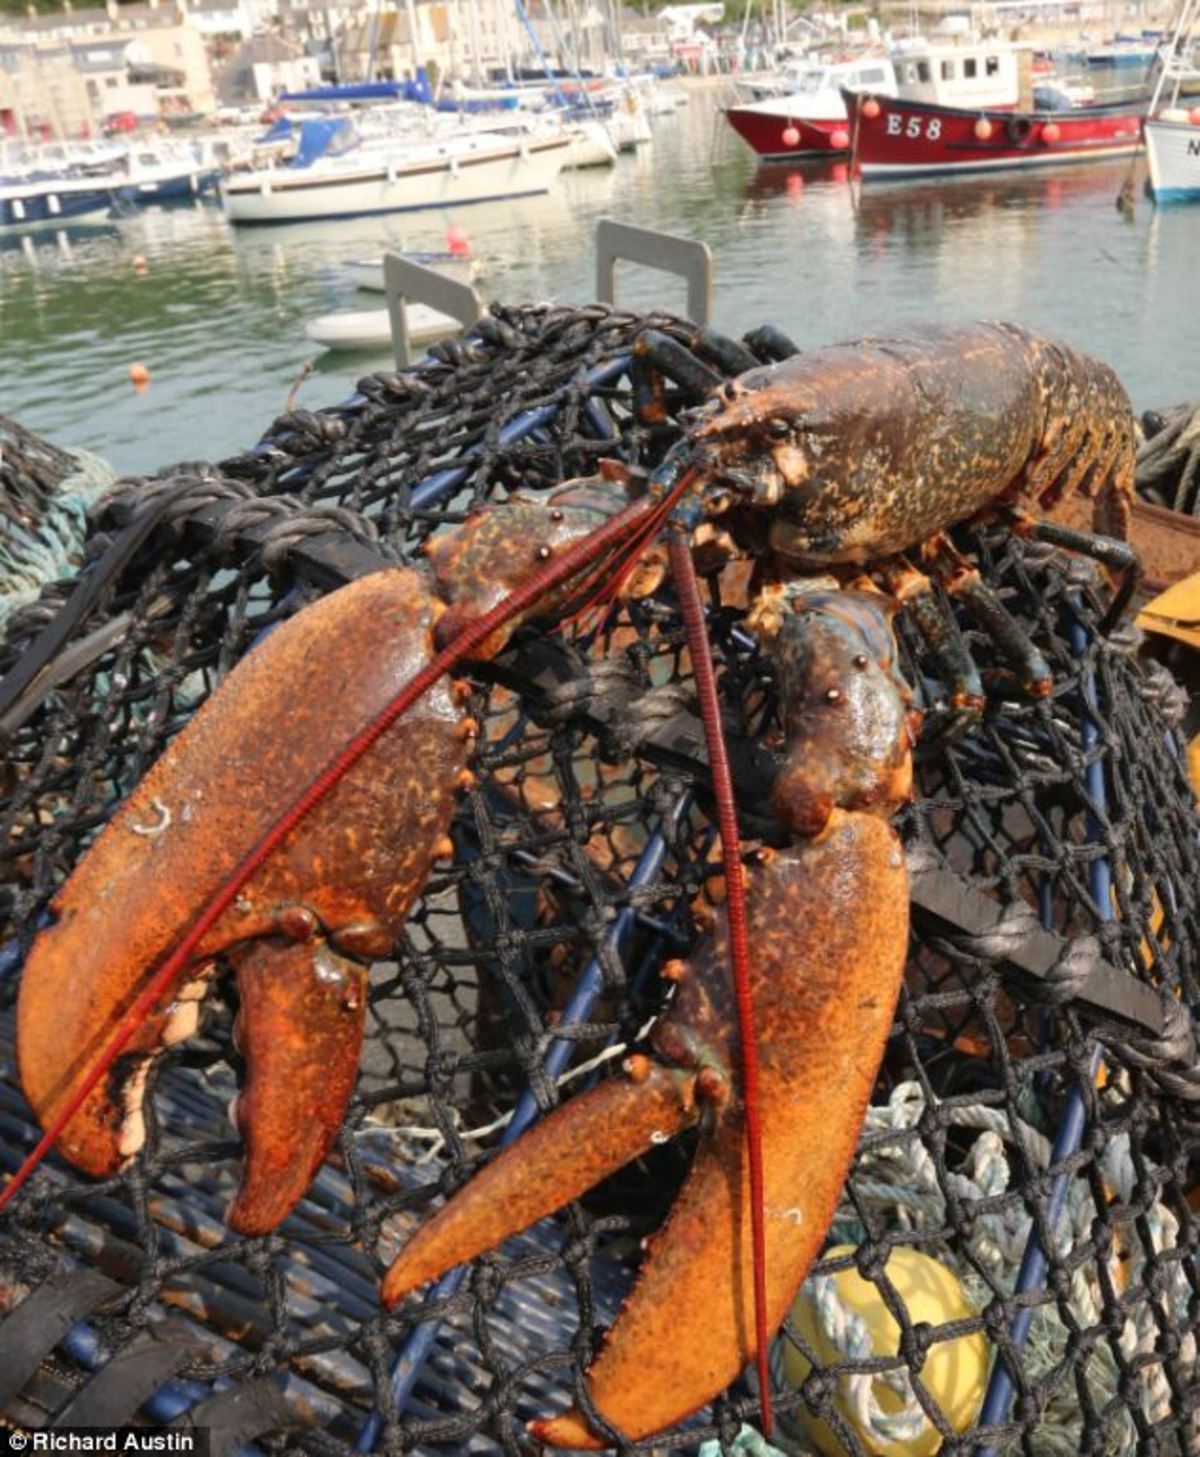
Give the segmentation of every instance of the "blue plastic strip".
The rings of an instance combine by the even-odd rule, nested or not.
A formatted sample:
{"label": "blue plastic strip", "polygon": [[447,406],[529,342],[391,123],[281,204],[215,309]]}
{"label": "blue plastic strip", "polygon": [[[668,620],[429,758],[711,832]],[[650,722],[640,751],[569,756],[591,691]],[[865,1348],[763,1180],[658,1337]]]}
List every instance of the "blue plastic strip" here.
{"label": "blue plastic strip", "polygon": [[[401,1346],[392,1370],[390,1384],[397,1410],[402,1411],[410,1399],[421,1369],[437,1338],[442,1321],[438,1316],[416,1327]],[[605,983],[599,955],[591,958],[562,1014],[559,1026],[569,1027],[585,1022]],[[651,836],[628,881],[631,891],[650,884],[657,878],[668,849],[667,837],[660,831]],[[500,1139],[500,1148],[510,1146],[539,1117],[539,1107],[531,1088],[526,1088],[516,1105],[512,1119]],[[548,1076],[555,1079],[564,1071],[576,1044],[573,1038],[555,1037],[547,1051],[543,1066]],[[607,949],[618,953],[638,918],[637,908],[628,904],[619,912],[605,939]],[[434,1285],[425,1299],[428,1306],[450,1299],[461,1287],[469,1267],[463,1266],[450,1271]],[[355,1446],[357,1453],[373,1453],[384,1426],[379,1411],[373,1412],[359,1433]],[[672,819],[678,823],[690,801],[690,795],[676,808]]]}
{"label": "blue plastic strip", "polygon": [[[1058,1165],[1078,1151],[1086,1125],[1086,1108],[1081,1090],[1075,1085],[1067,1097],[1051,1151],[1050,1166]],[[1006,1422],[1014,1394],[1014,1382],[1002,1359],[996,1360],[980,1415],[980,1426],[989,1426]],[[1016,1282],[1015,1294],[1019,1296],[1043,1288],[1048,1262],[1035,1224],[1031,1229]],[[1089,887],[1101,920],[1111,920],[1111,870],[1106,857],[1099,857],[1089,865]],[[1080,717],[1081,740],[1085,755],[1091,752],[1098,739],[1098,728],[1089,710],[1096,708],[1095,678],[1089,670],[1081,678],[1085,708]],[[1047,1226],[1054,1230],[1062,1216],[1070,1179],[1064,1171],[1055,1177],[1047,1204]],[[1093,759],[1086,769],[1085,782],[1091,801],[1103,811],[1106,801],[1103,764]],[[1026,1344],[1035,1308],[1022,1307],[1012,1321],[1009,1338],[1018,1353]],[[1074,657],[1082,660],[1087,650],[1089,632],[1073,613],[1067,630]],[[1103,1058],[1103,1047],[1096,1045],[1087,1074],[1094,1084]],[[978,1457],[998,1457],[995,1445],[975,1449]],[[1094,841],[1099,837],[1099,827],[1092,818],[1089,824],[1089,838]]]}
{"label": "blue plastic strip", "polygon": [[[452,493],[470,475],[479,451],[475,449],[466,463],[437,471],[413,488],[411,502],[415,509],[425,508]],[[549,422],[560,408],[560,400],[555,400],[549,404],[524,412],[502,428],[497,437],[497,445],[502,448],[517,442]],[[592,388],[609,384],[628,369],[631,356],[622,354],[594,367],[585,375],[585,386]]]}

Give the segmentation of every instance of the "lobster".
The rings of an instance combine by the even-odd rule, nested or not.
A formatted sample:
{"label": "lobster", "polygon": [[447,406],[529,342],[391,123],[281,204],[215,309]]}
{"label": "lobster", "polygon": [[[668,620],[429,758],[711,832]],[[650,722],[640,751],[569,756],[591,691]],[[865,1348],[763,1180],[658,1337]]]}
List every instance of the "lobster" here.
{"label": "lobster", "polygon": [[[898,672],[888,602],[873,593],[797,592],[775,629],[769,651],[783,712],[785,753],[770,796],[774,813],[794,844],[762,849],[746,878],[747,923],[755,954],[750,984],[761,1047],[768,1324],[777,1328],[820,1246],[846,1175],[893,1018],[907,948],[908,892],[904,856],[890,817],[910,796],[916,723],[909,688]],[[654,1054],[627,1057],[621,1074],[574,1098],[494,1159],[413,1236],[384,1277],[383,1298],[388,1305],[558,1208],[664,1139],[698,1123],[702,1138],[688,1177],[588,1377],[589,1397],[606,1424],[637,1440],[672,1425],[725,1388],[756,1353],[750,1184],[738,1077],[737,1019],[728,974],[729,930],[725,916],[688,962],[669,961],[663,973],[675,985],[674,998],[650,1035]],[[604,1447],[606,1439],[577,1408],[531,1428],[539,1441],[566,1448]]]}
{"label": "lobster", "polygon": [[[991,515],[1054,544],[1081,549],[1124,575],[1110,617],[1131,593],[1137,562],[1123,542],[1085,535],[1027,515],[1075,492],[1097,499],[1099,524],[1121,531],[1131,490],[1134,428],[1128,401],[1108,366],[1013,325],[987,324],[893,340],[862,341],[750,368],[727,383],[653,334],[640,339],[633,374],[639,413],[652,424],[673,374],[684,393],[708,392],[689,417],[686,434],[625,505],[619,494],[590,487],[581,518],[552,496],[536,526],[511,501],[432,541],[433,574],[400,568],[351,584],[280,627],[239,666],[131,796],[54,901],[57,922],[39,934],[24,970],[17,1017],[21,1081],[46,1133],[0,1196],[2,1208],[53,1144],[88,1172],[113,1172],[137,1147],[145,1072],[163,1043],[188,1034],[214,957],[225,953],[243,986],[242,1027],[255,1063],[237,1115],[247,1142],[246,1173],[230,1221],[245,1231],[274,1227],[331,1147],[350,1090],[361,1032],[366,962],[387,954],[442,843],[466,763],[470,728],[441,679],[459,664],[495,655],[519,621],[557,622],[623,581],[626,592],[654,590],[632,570],[665,527],[705,726],[725,875],[738,1038],[720,1037],[723,1060],[739,1055],[740,1114],[725,1119],[704,1155],[738,1171],[743,1124],[755,1333],[749,1339],[726,1328],[719,1370],[730,1376],[746,1351],[756,1351],[767,1428],[766,1332],[799,1265],[781,1254],[778,1278],[765,1259],[777,1247],[766,1213],[755,1011],[777,1018],[750,964],[741,858],[712,664],[689,541],[705,535],[783,575],[828,566],[853,577],[865,568],[889,593],[901,595],[940,656],[953,711],[981,712],[982,684],[960,640],[940,624],[927,572],[970,607],[996,637],[1028,692],[1047,692],[1050,669],[945,534],[958,522]],[[275,684],[304,675],[310,655],[330,640],[344,644],[340,683],[279,733],[272,727]],[[820,843],[843,762],[836,754],[781,819],[813,849]],[[241,738],[253,793],[223,763]],[[690,1078],[696,1100],[711,1079],[685,1072],[668,1078],[677,1095]],[[744,1270],[731,1260],[722,1284],[742,1291]],[[277,817],[281,785],[307,785]],[[674,1218],[651,1263],[670,1262]],[[823,1144],[798,1178],[813,1182],[827,1150]],[[314,1023],[326,1034],[318,1055],[307,1044]],[[808,1218],[815,1238],[833,1203]],[[652,1430],[622,1407],[622,1420]],[[621,1360],[611,1343],[600,1362]]]}

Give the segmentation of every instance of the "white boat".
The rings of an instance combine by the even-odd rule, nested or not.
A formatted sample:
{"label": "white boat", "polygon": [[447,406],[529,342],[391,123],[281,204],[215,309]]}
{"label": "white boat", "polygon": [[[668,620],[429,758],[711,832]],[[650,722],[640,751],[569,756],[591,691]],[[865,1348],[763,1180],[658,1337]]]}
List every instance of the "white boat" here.
{"label": "white boat", "polygon": [[618,149],[607,123],[599,119],[588,119],[573,125],[569,130],[571,141],[566,167],[576,169],[598,166],[609,166],[617,163]]}
{"label": "white boat", "polygon": [[[352,351],[378,351],[390,349],[392,345],[390,318],[387,309],[376,310],[335,312],[315,319],[306,325],[306,333],[311,340],[329,350]],[[425,343],[462,332],[463,325],[453,317],[420,303],[405,304],[409,338],[411,343]]]}
{"label": "white boat", "polygon": [[609,135],[619,151],[630,151],[652,140],[652,132],[647,108],[640,93],[632,88],[627,88],[617,101],[612,113],[605,121]]}
{"label": "white boat", "polygon": [[1200,199],[1200,108],[1181,105],[1181,93],[1188,84],[1200,79],[1200,70],[1192,56],[1191,37],[1200,9],[1200,0],[1186,0],[1163,60],[1163,65],[1142,128],[1149,169],[1148,188],[1157,204]]}
{"label": "white boat", "polygon": [[[484,272],[483,259],[470,253],[432,252],[404,252],[401,256],[412,262],[435,269],[458,281],[471,282]],[[345,273],[358,289],[374,292],[385,292],[383,254],[352,259],[344,265]]]}
{"label": "white boat", "polygon": [[229,177],[222,187],[226,215],[237,223],[279,223],[350,217],[505,199],[548,191],[565,163],[571,140],[567,135],[533,136],[472,135],[424,143],[377,142],[365,147],[348,118],[304,121],[295,157],[289,165]]}

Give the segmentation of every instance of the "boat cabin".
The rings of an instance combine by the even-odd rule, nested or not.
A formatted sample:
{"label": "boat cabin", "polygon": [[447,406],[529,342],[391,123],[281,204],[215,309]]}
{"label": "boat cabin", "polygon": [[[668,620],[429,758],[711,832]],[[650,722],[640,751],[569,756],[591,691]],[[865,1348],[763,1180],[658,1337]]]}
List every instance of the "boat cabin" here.
{"label": "boat cabin", "polygon": [[1016,107],[1020,92],[1020,48],[995,42],[973,42],[958,44],[934,44],[918,39],[897,45],[892,54],[900,99],[965,109]]}
{"label": "boat cabin", "polygon": [[842,89],[853,92],[864,92],[880,95],[895,95],[897,87],[895,72],[891,61],[883,56],[870,56],[851,60],[814,64],[810,61],[791,64],[783,69],[784,90],[787,94],[815,98],[821,96],[838,98]]}

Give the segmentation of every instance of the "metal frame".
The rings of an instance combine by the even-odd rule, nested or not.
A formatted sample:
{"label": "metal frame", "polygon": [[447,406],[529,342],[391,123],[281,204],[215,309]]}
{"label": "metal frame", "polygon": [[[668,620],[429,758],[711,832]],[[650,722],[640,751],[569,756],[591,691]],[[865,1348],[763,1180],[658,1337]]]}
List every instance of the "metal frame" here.
{"label": "metal frame", "polygon": [[399,368],[405,368],[413,361],[405,305],[410,302],[424,304],[454,318],[467,328],[482,316],[484,309],[478,295],[470,285],[453,280],[434,269],[416,263],[399,254],[386,253],[383,262],[386,303],[390,321],[395,361]]}
{"label": "metal frame", "polygon": [[598,222],[596,230],[596,297],[600,302],[615,304],[615,265],[619,259],[683,277],[687,284],[687,317],[699,324],[708,324],[711,320],[713,265],[711,250],[707,244],[651,229],[640,228],[605,217]]}

